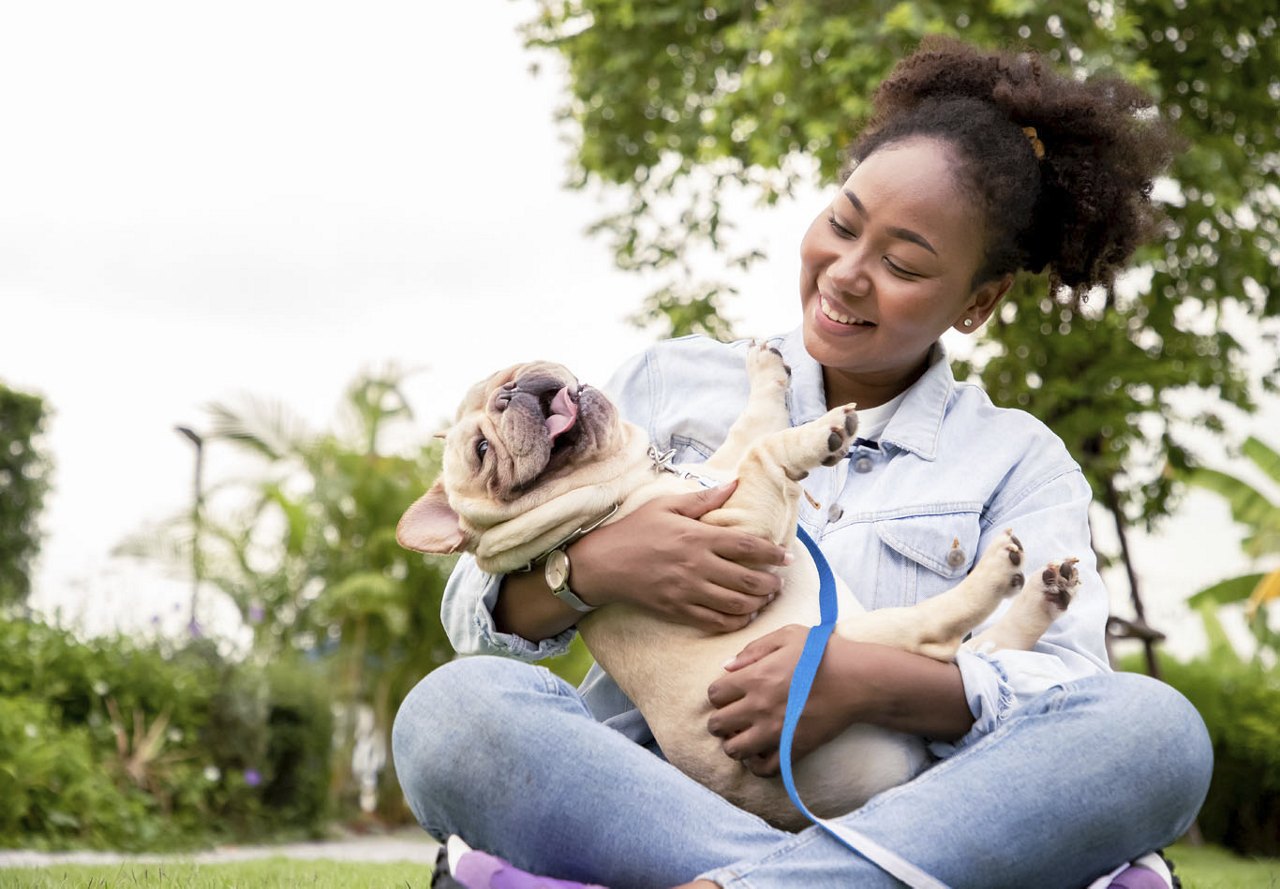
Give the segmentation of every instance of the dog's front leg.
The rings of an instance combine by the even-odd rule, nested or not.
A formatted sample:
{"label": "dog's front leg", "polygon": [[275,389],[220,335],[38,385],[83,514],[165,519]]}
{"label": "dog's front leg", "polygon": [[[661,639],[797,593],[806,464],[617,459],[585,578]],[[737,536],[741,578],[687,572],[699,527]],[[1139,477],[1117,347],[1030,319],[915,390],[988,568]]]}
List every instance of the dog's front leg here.
{"label": "dog's front leg", "polygon": [[755,342],[749,347],[746,364],[750,385],[750,392],[746,406],[730,428],[725,441],[705,465],[714,473],[728,474],[734,471],[753,444],[769,433],[789,428],[790,420],[786,404],[786,396],[791,372],[782,359],[781,353],[763,343]]}
{"label": "dog's front leg", "polygon": [[798,515],[798,502],[801,491],[799,482],[817,465],[833,465],[846,455],[858,423],[852,405],[846,405],[804,425],[771,433],[749,448],[737,468],[738,487],[724,506],[704,516],[702,520],[718,525],[738,528],[781,544],[788,543],[794,534]]}

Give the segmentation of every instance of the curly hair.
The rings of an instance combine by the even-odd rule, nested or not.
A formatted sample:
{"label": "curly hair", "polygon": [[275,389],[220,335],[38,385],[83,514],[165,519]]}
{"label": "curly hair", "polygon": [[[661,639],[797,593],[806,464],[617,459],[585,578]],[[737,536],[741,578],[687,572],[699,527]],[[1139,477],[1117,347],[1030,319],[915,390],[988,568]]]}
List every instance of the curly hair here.
{"label": "curly hair", "polygon": [[849,151],[855,164],[882,147],[916,137],[938,138],[955,150],[957,184],[975,197],[984,211],[987,254],[975,284],[1023,269],[1037,273],[1049,267],[1053,290],[1066,286],[1077,299],[1096,286],[1109,289],[1134,249],[1155,232],[1158,216],[1149,199],[1154,177],[1166,167],[1180,144],[1175,132],[1154,114],[1154,100],[1139,87],[1118,78],[1073,79],[1054,70],[1034,53],[985,52],[950,38],[926,38],[915,53],[899,62],[873,94],[874,114]]}

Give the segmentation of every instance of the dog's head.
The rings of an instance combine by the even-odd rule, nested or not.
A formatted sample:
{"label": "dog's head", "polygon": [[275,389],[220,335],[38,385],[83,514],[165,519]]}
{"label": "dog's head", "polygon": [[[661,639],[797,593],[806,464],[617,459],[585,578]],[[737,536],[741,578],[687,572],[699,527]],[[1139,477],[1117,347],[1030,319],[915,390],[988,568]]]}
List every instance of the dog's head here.
{"label": "dog's head", "polygon": [[616,409],[600,391],[579,383],[566,368],[545,361],[516,365],[491,376],[468,391],[446,436],[440,479],[401,517],[396,536],[402,546],[421,552],[444,553],[474,549],[478,536],[486,529],[522,513],[579,484],[585,467],[596,467],[622,446],[621,423]]}

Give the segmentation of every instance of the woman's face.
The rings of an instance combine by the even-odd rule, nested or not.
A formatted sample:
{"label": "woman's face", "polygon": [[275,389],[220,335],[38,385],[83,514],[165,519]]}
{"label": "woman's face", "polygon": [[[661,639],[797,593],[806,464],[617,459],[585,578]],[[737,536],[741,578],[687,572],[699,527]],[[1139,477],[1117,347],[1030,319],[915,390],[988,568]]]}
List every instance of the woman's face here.
{"label": "woman's face", "polygon": [[[942,141],[920,138],[879,148],[858,165],[832,201],[809,228],[801,244],[801,290],[806,350],[823,366],[829,404],[857,401],[863,408],[881,404],[905,390],[923,372],[930,347],[949,326],[969,333],[980,326],[1009,285],[1010,278],[970,287],[983,259],[983,224],[973,200],[954,184],[950,150]],[[964,328],[965,317],[974,323]]]}

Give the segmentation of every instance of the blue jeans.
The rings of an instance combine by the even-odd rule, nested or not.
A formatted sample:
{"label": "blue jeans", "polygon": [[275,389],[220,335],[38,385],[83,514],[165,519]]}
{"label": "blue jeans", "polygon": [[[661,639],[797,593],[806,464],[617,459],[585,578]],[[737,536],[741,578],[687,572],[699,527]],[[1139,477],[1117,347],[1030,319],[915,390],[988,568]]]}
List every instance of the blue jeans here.
{"label": "blue jeans", "polygon": [[[404,701],[393,731],[394,762],[408,803],[423,827],[439,839],[452,834],[534,872],[621,888],[671,886],[702,876],[727,887],[897,887],[897,881],[813,827],[795,834],[777,830],[686,777],[659,756],[593,719],[574,688],[545,669],[497,657],[471,657],[447,664],[426,677]],[[1027,704],[989,735],[841,819],[953,887],[1076,887],[1145,852],[1171,843],[1189,827],[1208,789],[1213,755],[1205,728],[1195,709],[1172,688],[1142,675],[1101,674],[1049,691]]]}

